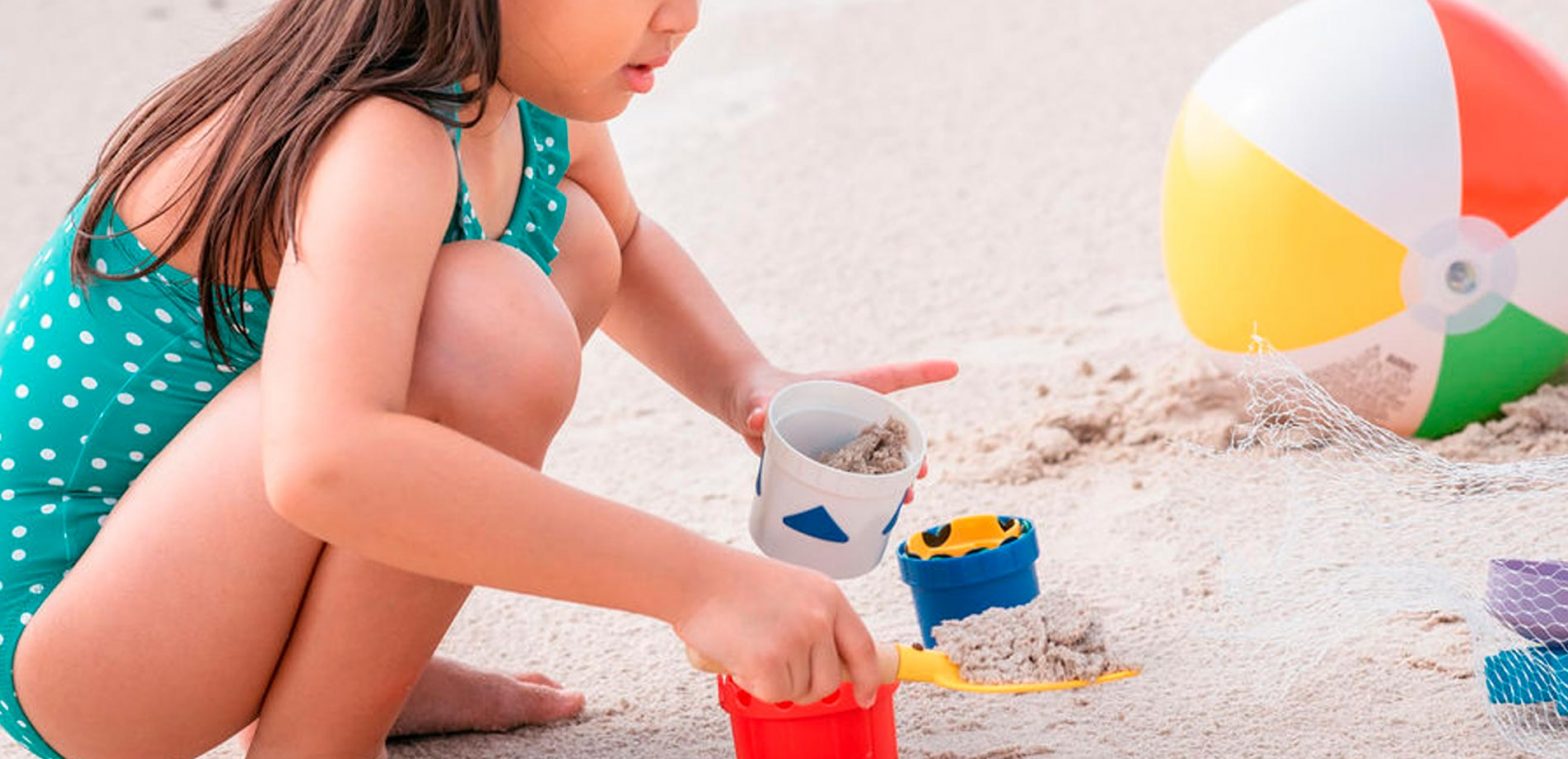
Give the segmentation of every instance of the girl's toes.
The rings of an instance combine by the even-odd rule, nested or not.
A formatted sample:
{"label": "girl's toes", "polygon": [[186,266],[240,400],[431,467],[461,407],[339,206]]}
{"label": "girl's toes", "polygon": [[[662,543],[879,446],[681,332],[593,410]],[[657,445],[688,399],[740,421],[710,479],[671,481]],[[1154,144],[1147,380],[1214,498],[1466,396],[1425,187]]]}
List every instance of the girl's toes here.
{"label": "girl's toes", "polygon": [[539,724],[560,721],[574,717],[581,713],[585,704],[585,695],[579,692],[562,689],[558,686],[524,682],[516,692],[513,704],[515,724]]}
{"label": "girl's toes", "polygon": [[541,673],[529,672],[531,673],[519,673],[514,676],[517,681],[539,685],[559,690],[563,686],[551,678]]}

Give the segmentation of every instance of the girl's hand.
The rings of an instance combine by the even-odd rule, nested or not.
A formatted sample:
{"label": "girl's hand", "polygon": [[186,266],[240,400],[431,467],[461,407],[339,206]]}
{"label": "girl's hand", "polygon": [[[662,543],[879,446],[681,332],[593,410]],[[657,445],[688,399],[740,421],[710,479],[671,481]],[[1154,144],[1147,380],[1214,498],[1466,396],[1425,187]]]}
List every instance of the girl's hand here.
{"label": "girl's hand", "polygon": [[[830,371],[805,374],[786,371],[768,364],[757,367],[735,387],[735,399],[729,424],[741,434],[748,445],[755,453],[761,454],[768,402],[779,389],[799,381],[818,379],[836,380],[860,385],[883,394],[911,387],[949,380],[958,374],[958,365],[951,360],[938,359],[898,364],[889,364],[854,370]],[[927,473],[926,463],[922,461],[918,477],[923,478]],[[905,503],[913,501],[913,488],[906,495]]]}
{"label": "girl's hand", "polygon": [[836,584],[820,573],[737,551],[735,564],[711,572],[714,584],[686,618],[676,621],[675,630],[691,651],[729,673],[739,687],[765,702],[814,703],[837,690],[848,676],[853,683],[856,701],[863,707],[870,707],[881,684],[875,642]]}

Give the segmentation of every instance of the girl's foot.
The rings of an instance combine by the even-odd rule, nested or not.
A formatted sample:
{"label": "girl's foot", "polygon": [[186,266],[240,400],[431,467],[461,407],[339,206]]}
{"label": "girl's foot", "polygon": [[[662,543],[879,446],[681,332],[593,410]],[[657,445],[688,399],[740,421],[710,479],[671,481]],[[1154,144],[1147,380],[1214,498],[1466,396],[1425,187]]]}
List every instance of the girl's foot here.
{"label": "girl's foot", "polygon": [[[529,673],[512,676],[498,672],[481,670],[449,658],[437,656],[428,664],[395,722],[391,735],[402,736],[471,731],[502,731],[525,725],[558,721],[576,716],[584,707],[584,696],[579,692],[562,689],[558,683],[541,674]],[[240,747],[247,752],[256,726],[254,722],[236,737]]]}
{"label": "girl's foot", "polygon": [[504,731],[523,725],[555,722],[579,715],[584,705],[583,693],[564,689],[546,676],[534,673],[512,675],[478,669],[453,659],[437,656],[428,664],[399,715],[391,732],[395,736],[471,731]]}

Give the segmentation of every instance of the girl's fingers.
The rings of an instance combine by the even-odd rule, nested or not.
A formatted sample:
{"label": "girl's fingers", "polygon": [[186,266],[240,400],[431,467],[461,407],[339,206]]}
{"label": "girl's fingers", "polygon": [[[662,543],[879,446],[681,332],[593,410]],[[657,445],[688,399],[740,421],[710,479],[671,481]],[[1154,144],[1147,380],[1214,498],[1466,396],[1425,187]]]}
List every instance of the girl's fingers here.
{"label": "girl's fingers", "polygon": [[811,679],[804,703],[815,703],[826,697],[838,689],[844,681],[843,671],[834,641],[830,638],[813,645],[811,653]]}
{"label": "girl's fingers", "polygon": [[794,700],[798,692],[794,682],[790,661],[776,661],[770,671],[755,672],[756,677],[749,677],[733,671],[729,673],[735,684],[758,699],[768,703],[775,703]]}
{"label": "girl's fingers", "polygon": [[729,675],[737,687],[744,691],[765,702],[774,702],[784,699],[773,694],[784,692],[774,690],[775,685],[762,680],[755,680],[733,672]]}
{"label": "girl's fingers", "polygon": [[844,381],[852,382],[884,394],[911,387],[952,379],[959,372],[956,362],[943,359],[876,366],[844,373],[841,377]]}
{"label": "girl's fingers", "polygon": [[[928,473],[928,463],[923,459],[920,468],[917,474],[917,479],[921,479],[926,477]],[[914,492],[914,488],[910,487],[906,492],[903,503],[906,505],[912,503],[915,497]]]}
{"label": "girl's fingers", "polygon": [[752,408],[744,422],[744,428],[741,432],[744,440],[752,451],[759,456],[762,454],[763,446],[761,436],[765,425],[766,415],[766,407],[758,405]]}
{"label": "girl's fingers", "polygon": [[853,685],[857,704],[863,708],[869,708],[874,704],[878,690],[883,683],[877,653],[876,644],[860,619],[845,601],[842,605],[835,624],[835,637],[838,653]]}
{"label": "girl's fingers", "polygon": [[776,700],[785,700],[801,702],[809,686],[811,675],[811,663],[809,653],[803,657],[798,653],[792,651],[786,663],[785,693],[790,694],[785,698]]}

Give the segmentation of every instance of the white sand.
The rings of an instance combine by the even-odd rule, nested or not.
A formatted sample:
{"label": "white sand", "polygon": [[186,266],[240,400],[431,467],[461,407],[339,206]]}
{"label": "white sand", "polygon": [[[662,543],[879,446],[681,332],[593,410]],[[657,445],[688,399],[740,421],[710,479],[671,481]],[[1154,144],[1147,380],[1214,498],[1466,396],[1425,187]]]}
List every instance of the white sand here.
{"label": "white sand", "polygon": [[819,460],[830,467],[853,473],[885,474],[899,471],[910,465],[907,452],[909,430],[905,424],[897,419],[889,418],[885,422],[868,426],[854,439],[837,450],[821,456]]}
{"label": "white sand", "polygon": [[[1222,440],[1235,417],[1235,392],[1196,359],[1167,298],[1158,252],[1158,196],[1165,144],[1182,97],[1203,66],[1235,37],[1288,4],[1285,0],[1041,0],[726,3],[708,2],[703,28],[617,130],[641,203],[683,239],[769,355],[787,367],[824,368],[923,356],[954,356],[965,366],[959,382],[901,396],[927,427],[932,471],[893,537],[966,513],[995,511],[1033,517],[1041,531],[1043,577],[1099,605],[1125,656],[1145,666],[1141,678],[1078,693],[988,699],[910,684],[897,695],[904,757],[1306,756],[1511,757],[1484,716],[1462,624],[1441,613],[1392,617],[1283,689],[1237,698],[1231,680],[1270,681],[1272,662],[1239,660],[1230,648],[1200,632],[1225,602],[1216,575],[1220,549],[1188,528],[1201,522],[1270,531],[1286,517],[1250,500],[1216,498],[1199,511],[1170,496],[1190,467],[1171,439]],[[106,132],[149,88],[222,38],[259,0],[77,2],[7,0],[0,29],[1,147],[0,280],[11,283],[71,200]],[[731,739],[710,678],[690,671],[675,636],[652,621],[591,609],[479,591],[453,628],[444,649],[480,665],[547,671],[590,695],[588,714],[570,726],[399,743],[393,757],[685,757],[727,755]],[[754,457],[739,442],[601,339],[589,348],[580,404],[547,467],[554,475],[742,546]],[[913,608],[891,561],[844,588],[880,637],[910,641],[917,637]],[[1540,0],[1488,0],[1559,53],[1568,52],[1566,12]],[[624,466],[601,465],[612,445]]]}
{"label": "white sand", "polygon": [[967,617],[949,620],[935,626],[932,631],[938,649],[956,664],[964,681],[983,684],[1017,684],[1091,680],[1114,670],[1137,666],[1116,661],[1107,645],[1103,624],[1099,617],[1067,595],[1045,588],[1036,600],[1016,607],[994,607]]}

